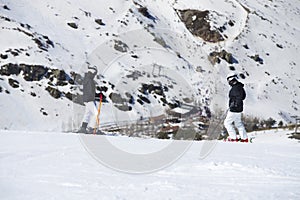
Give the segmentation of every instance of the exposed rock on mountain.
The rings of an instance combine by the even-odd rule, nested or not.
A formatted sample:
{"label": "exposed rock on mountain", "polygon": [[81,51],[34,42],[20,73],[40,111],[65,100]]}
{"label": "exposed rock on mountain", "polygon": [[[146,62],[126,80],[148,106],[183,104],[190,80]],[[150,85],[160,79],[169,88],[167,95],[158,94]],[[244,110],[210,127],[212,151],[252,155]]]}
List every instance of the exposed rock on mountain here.
{"label": "exposed rock on mountain", "polygon": [[[212,30],[209,19],[209,10],[203,11],[188,9],[186,10],[177,10],[178,15],[179,14],[180,18],[184,23],[188,30],[194,35],[203,39],[204,41],[216,43],[217,42],[224,41],[224,39],[219,30]],[[232,22],[229,24],[233,24]]]}

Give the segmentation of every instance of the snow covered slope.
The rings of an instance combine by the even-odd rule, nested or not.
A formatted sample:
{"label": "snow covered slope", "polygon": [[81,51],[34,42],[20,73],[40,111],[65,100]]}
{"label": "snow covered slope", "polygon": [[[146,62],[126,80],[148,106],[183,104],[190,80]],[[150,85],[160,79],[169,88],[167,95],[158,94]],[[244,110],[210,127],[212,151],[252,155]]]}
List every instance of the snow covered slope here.
{"label": "snow covered slope", "polygon": [[[122,173],[106,167],[95,160],[82,145],[79,134],[65,133],[26,132],[10,131],[0,131],[0,198],[4,200],[60,199],[71,200],[82,199],[125,200],[145,199],[150,200],[165,199],[180,200],[184,199],[193,200],[203,199],[207,200],[224,199],[268,199],[272,200],[281,199],[291,199],[295,200],[300,198],[299,141],[287,139],[286,130],[266,132],[256,132],[251,136],[255,136],[254,143],[231,143],[219,141],[211,153],[204,159],[200,159],[200,153],[205,141],[195,142],[190,141],[190,148],[174,163],[154,172],[138,174]],[[118,146],[121,150],[129,152],[142,152],[143,156],[157,151],[164,150],[170,145],[169,140],[162,140],[154,139],[148,140],[126,137],[92,136],[97,141],[108,139],[112,143]],[[187,141],[178,141],[179,145]]]}
{"label": "snow covered slope", "polygon": [[[0,82],[0,110],[1,116],[0,129],[39,130],[52,131],[56,130],[69,131],[79,126],[83,107],[72,102],[68,97],[77,85],[68,82],[74,73],[82,74],[89,65],[95,65],[99,68],[98,84],[106,88],[101,90],[109,100],[103,106],[101,122],[108,123],[115,120],[136,119],[142,117],[156,116],[167,109],[162,100],[158,101],[151,95],[147,96],[150,103],[129,105],[125,104],[117,105],[109,96],[113,93],[117,93],[126,98],[131,95],[137,101],[141,95],[138,91],[143,83],[150,84],[159,83],[169,89],[163,101],[172,104],[177,101],[199,105],[199,107],[211,106],[215,104],[222,109],[226,110],[228,87],[225,80],[226,73],[235,72],[241,75],[241,81],[246,83],[247,96],[245,114],[253,116],[280,119],[279,112],[284,113],[288,118],[299,113],[300,96],[299,43],[299,0],[293,0],[286,2],[274,0],[253,1],[237,0],[228,1],[188,0],[171,1],[131,0],[91,1],[77,0],[72,1],[50,0],[20,0],[16,1],[0,0],[0,65],[1,69]],[[210,42],[193,34],[178,12],[188,10],[209,11],[208,20],[212,31],[218,30],[224,40],[217,42]],[[36,65],[46,67],[46,73],[34,81],[24,78]],[[231,54],[233,62],[220,58],[219,62],[211,63],[209,57],[214,52],[220,52],[224,50]],[[52,71],[53,77],[48,72],[54,69],[63,70],[67,77],[66,84],[57,84],[58,76]],[[18,72],[13,73],[4,71],[9,66],[15,65]],[[192,15],[189,19],[193,24],[198,20],[196,15]],[[119,111],[125,108],[131,111]]]}

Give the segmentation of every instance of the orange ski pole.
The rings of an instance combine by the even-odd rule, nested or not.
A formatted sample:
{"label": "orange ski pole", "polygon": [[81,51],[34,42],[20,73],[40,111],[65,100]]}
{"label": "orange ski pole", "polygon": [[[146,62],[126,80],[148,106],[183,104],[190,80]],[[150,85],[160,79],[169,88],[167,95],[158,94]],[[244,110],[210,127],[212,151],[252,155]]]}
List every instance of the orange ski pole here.
{"label": "orange ski pole", "polygon": [[103,96],[102,98],[102,93],[100,93],[100,101],[98,107],[96,118],[96,124],[94,128],[94,134],[96,134],[97,130],[98,126],[99,128],[100,122],[99,118],[102,104],[102,100]]}

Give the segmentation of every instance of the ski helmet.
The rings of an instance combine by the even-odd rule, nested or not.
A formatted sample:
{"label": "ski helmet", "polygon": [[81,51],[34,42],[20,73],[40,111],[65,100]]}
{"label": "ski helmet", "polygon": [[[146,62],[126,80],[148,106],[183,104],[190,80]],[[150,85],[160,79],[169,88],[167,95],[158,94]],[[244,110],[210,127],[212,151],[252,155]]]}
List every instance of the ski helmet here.
{"label": "ski helmet", "polygon": [[97,72],[97,67],[96,66],[90,67],[89,65],[88,70],[88,72],[94,73]]}
{"label": "ski helmet", "polygon": [[236,85],[235,84],[239,81],[237,80],[238,78],[237,74],[229,74],[227,77],[227,81],[230,86]]}
{"label": "ski helmet", "polygon": [[230,73],[229,75],[228,73],[226,80],[227,78],[227,82],[232,82],[230,81],[237,80],[238,79],[238,75],[234,73]]}

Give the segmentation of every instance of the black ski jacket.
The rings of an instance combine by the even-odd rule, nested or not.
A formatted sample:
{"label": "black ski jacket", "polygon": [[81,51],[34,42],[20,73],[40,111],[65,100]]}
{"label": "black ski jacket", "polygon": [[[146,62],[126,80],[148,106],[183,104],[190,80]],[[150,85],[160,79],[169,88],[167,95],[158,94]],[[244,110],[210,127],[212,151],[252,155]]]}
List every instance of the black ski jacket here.
{"label": "black ski jacket", "polygon": [[243,101],[246,97],[246,94],[244,88],[244,84],[237,82],[236,84],[232,86],[231,90],[229,92],[229,108],[231,112],[242,112],[243,110]]}
{"label": "black ski jacket", "polygon": [[94,80],[96,73],[87,72],[84,77],[83,80],[83,102],[87,102],[94,101],[95,99],[95,91],[96,93],[95,86],[95,82]]}

